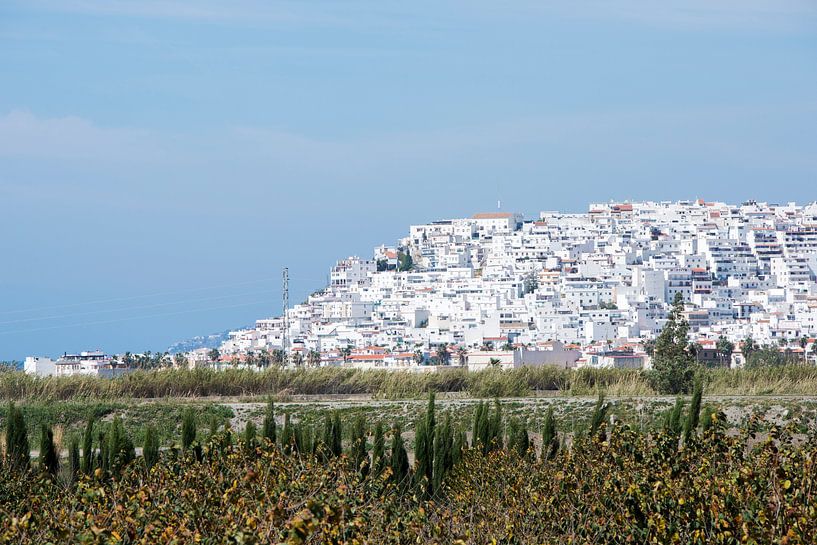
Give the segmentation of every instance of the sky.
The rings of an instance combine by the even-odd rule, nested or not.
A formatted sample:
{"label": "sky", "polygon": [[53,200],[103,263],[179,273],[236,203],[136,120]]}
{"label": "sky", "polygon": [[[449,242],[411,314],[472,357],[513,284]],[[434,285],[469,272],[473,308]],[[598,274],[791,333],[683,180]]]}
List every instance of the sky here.
{"label": "sky", "polygon": [[0,360],[100,348],[108,352],[163,350],[174,341],[251,324],[258,318],[281,313],[281,268],[290,268],[290,300],[297,303],[324,284],[333,261],[351,255],[371,256],[372,247],[404,237],[410,224],[501,209],[534,216],[541,210],[585,211],[591,201],[654,199],[813,201],[817,169],[817,4],[812,0],[740,0],[452,2],[211,0],[4,0],[0,12]]}

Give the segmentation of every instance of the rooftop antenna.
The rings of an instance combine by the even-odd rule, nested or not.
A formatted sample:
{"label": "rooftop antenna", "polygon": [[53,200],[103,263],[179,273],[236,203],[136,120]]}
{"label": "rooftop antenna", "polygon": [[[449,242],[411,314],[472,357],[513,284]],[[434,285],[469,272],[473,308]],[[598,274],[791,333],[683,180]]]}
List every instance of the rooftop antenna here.
{"label": "rooftop antenna", "polygon": [[501,200],[498,200],[497,203],[497,209],[500,210],[501,208]]}
{"label": "rooftop antenna", "polygon": [[288,268],[284,267],[282,272],[283,304],[283,324],[282,345],[285,359],[289,346],[289,323],[288,318],[289,296],[289,289],[288,285],[289,281]]}

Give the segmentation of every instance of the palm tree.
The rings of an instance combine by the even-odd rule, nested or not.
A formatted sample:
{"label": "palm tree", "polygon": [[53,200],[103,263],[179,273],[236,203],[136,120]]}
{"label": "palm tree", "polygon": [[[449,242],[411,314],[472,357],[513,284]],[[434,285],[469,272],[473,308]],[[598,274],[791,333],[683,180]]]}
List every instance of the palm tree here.
{"label": "palm tree", "polygon": [[307,357],[307,362],[310,367],[318,367],[321,362],[321,353],[313,349],[308,352]]}
{"label": "palm tree", "polygon": [[462,346],[460,346],[457,351],[457,355],[459,360],[459,364],[462,366],[466,365],[467,359],[467,350]]}
{"label": "palm tree", "polygon": [[258,365],[263,368],[266,368],[270,366],[272,359],[270,352],[265,348],[259,352],[258,361]]}
{"label": "palm tree", "polygon": [[219,361],[219,360],[221,356],[220,351],[216,348],[212,348],[208,353],[208,358],[210,362],[214,364]]}
{"label": "palm tree", "polygon": [[278,367],[284,366],[285,361],[285,353],[283,349],[277,349],[272,352],[271,357],[271,363]]}
{"label": "palm tree", "polygon": [[799,340],[799,342],[800,346],[803,351],[803,361],[805,365],[807,362],[807,355],[806,348],[808,344],[808,339],[806,336],[802,336]]}
{"label": "palm tree", "polygon": [[175,366],[179,368],[186,367],[187,367],[188,363],[187,357],[182,353],[178,353],[176,354],[175,354],[173,359],[174,363]]}
{"label": "palm tree", "polygon": [[439,365],[448,365],[450,361],[450,354],[447,347],[447,343],[443,343],[437,347],[436,354]]}
{"label": "palm tree", "polygon": [[716,344],[716,349],[718,353],[719,357],[721,361],[721,365],[724,365],[725,360],[729,360],[734,350],[734,344],[728,340],[725,336],[721,335],[718,340]]}

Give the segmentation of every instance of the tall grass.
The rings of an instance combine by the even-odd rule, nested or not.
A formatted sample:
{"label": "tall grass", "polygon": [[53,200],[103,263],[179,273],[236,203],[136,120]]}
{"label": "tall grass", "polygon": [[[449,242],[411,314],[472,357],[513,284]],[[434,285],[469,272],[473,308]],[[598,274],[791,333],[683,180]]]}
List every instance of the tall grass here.
{"label": "tall grass", "polygon": [[[643,396],[656,395],[643,374],[637,370],[592,369],[569,370],[545,366],[471,373],[461,368],[444,369],[435,373],[415,373],[335,368],[285,370],[273,368],[261,372],[237,369],[217,371],[211,369],[140,371],[114,379],[77,376],[69,377],[36,377],[17,372],[0,373],[0,400],[113,400],[123,398],[146,398],[277,395],[352,395],[359,394],[391,399],[421,397],[432,391],[437,392],[459,393],[473,397],[522,397],[545,391],[558,392],[569,395],[596,395],[603,391],[609,396]],[[817,394],[817,368],[792,365],[787,366],[746,370],[706,370],[702,372],[706,386],[705,395],[804,395]]]}

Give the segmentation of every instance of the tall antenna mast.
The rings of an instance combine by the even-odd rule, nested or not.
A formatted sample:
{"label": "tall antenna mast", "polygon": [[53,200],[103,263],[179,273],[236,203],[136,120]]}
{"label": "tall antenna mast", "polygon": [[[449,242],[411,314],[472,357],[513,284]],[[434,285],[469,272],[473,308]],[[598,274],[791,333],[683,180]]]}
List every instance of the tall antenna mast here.
{"label": "tall antenna mast", "polygon": [[288,283],[289,281],[288,268],[284,267],[282,272],[283,296],[283,324],[282,345],[285,361],[287,356],[289,345],[289,322],[288,318],[289,296],[289,290]]}

